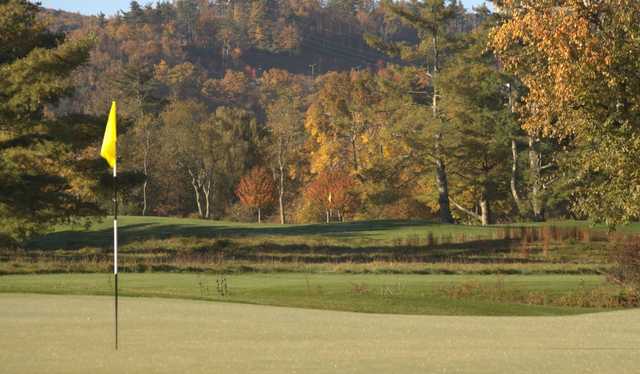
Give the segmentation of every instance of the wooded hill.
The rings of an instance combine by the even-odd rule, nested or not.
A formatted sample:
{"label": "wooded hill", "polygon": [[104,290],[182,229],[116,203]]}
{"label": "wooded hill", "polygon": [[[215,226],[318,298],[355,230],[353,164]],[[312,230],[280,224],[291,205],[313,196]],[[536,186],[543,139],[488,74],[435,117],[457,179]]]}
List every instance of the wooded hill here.
{"label": "wooded hill", "polygon": [[[85,172],[73,183],[63,172],[61,190],[96,208],[62,215],[63,219],[97,214],[108,207],[108,173],[97,157],[101,130],[112,100],[118,101],[121,132],[119,147],[123,207],[126,214],[196,216],[242,220],[267,219],[290,222],[390,218],[437,218],[444,222],[494,223],[557,217],[592,218],[617,224],[640,216],[634,171],[637,118],[637,64],[638,4],[628,1],[626,14],[615,0],[592,4],[567,0],[562,8],[530,1],[498,1],[498,15],[484,8],[467,11],[456,1],[431,0],[405,3],[354,0],[224,1],[184,0],[141,6],[136,2],[115,17],[77,15],[38,8],[23,0],[2,0],[5,45],[17,47],[1,60],[3,87],[0,94],[8,99],[0,122],[10,124],[27,108],[33,120],[20,129],[2,124],[6,160],[12,159],[18,137],[42,132],[35,124],[42,119],[66,123],[68,132],[77,126],[87,133],[95,131],[95,140],[67,138],[74,151],[63,158],[68,165],[84,165]],[[63,71],[33,70],[32,78],[44,74],[38,83],[28,79],[21,64],[39,53],[56,54],[72,45],[91,45],[68,64],[74,73],[62,76]],[[6,221],[10,221],[18,200],[12,197],[2,202]],[[40,41],[17,48],[26,34]],[[22,143],[20,150],[33,153],[33,143]],[[24,162],[22,170],[33,172],[37,166]],[[43,216],[38,227],[46,227],[52,217]],[[48,81],[60,92],[50,96]]]}

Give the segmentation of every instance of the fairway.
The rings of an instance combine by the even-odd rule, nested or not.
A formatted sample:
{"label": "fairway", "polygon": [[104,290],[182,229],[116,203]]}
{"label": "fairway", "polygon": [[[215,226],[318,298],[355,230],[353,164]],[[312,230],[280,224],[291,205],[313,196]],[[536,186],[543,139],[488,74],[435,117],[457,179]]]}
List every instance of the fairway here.
{"label": "fairway", "polygon": [[[441,224],[433,221],[405,220],[357,221],[352,222],[323,224],[290,224],[284,225],[247,223],[164,217],[121,216],[119,220],[119,238],[122,245],[149,240],[159,240],[178,237],[215,239],[224,238],[249,238],[290,243],[316,243],[338,245],[362,246],[374,244],[389,245],[398,245],[397,240],[423,238],[430,233],[435,237],[465,235],[469,238],[491,238],[501,226],[497,225],[486,227],[471,225]],[[107,219],[90,225],[88,229],[75,225],[62,225],[55,227],[55,232],[34,239],[27,245],[32,249],[72,249],[92,247],[108,247],[110,243],[111,222]],[[605,225],[595,225],[586,221],[552,221],[544,223],[526,223],[521,226],[534,227],[549,225],[560,227],[580,227],[600,231],[606,231]],[[640,233],[640,223],[632,223],[618,227],[621,232]]]}
{"label": "fairway", "polygon": [[640,368],[637,358],[640,353],[640,311],[636,310],[565,317],[453,317],[376,315],[197,301],[145,298],[122,298],[121,303],[121,351],[113,351],[112,299],[107,297],[4,294],[0,296],[0,359],[5,373],[112,373],[116,372],[261,373],[496,373],[637,373]]}
{"label": "fairway", "polygon": [[[574,293],[583,288],[597,287],[603,284],[605,278],[598,276],[503,276],[486,275],[482,276],[359,274],[307,274],[287,273],[269,274],[249,273],[225,276],[228,291],[222,296],[217,290],[218,274],[201,274],[149,273],[137,274],[121,273],[120,294],[125,296],[155,297],[205,300],[293,307],[375,313],[441,315],[528,316],[580,314],[598,312],[604,309],[565,306],[535,305],[512,299],[515,294],[532,291],[559,296]],[[45,275],[16,275],[0,277],[0,293],[34,293],[88,295],[113,295],[113,277],[108,274],[49,274]],[[442,289],[456,285],[460,287],[483,284],[489,292],[474,297],[452,298],[443,294]]]}

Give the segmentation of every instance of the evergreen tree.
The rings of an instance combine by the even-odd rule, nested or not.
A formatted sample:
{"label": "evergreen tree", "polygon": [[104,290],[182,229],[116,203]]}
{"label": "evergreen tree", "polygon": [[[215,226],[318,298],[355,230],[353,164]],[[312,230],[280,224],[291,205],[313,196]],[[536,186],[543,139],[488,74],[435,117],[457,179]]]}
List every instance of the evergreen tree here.
{"label": "evergreen tree", "polygon": [[506,88],[512,77],[499,71],[493,54],[485,53],[486,39],[486,28],[484,32],[475,32],[467,38],[467,48],[455,57],[441,75],[443,98],[443,111],[452,130],[448,134],[453,140],[453,151],[449,154],[451,164],[455,168],[460,187],[459,195],[472,196],[472,205],[479,207],[479,214],[454,201],[453,205],[480,222],[484,225],[495,223],[495,217],[492,207],[496,200],[506,198],[508,194],[509,165],[506,161],[509,157],[511,135],[516,124],[509,106],[509,92]]}
{"label": "evergreen tree", "polygon": [[404,42],[389,43],[376,36],[366,35],[369,44],[390,54],[426,68],[429,72],[431,85],[429,92],[432,117],[427,123],[421,124],[430,128],[428,132],[432,138],[431,143],[432,149],[429,153],[428,161],[434,165],[436,177],[436,183],[439,194],[438,200],[440,220],[445,223],[452,223],[453,219],[450,209],[447,163],[448,152],[445,148],[445,138],[446,124],[440,110],[441,91],[439,73],[443,66],[443,60],[455,46],[455,30],[450,30],[450,26],[455,19],[458,5],[454,0],[447,5],[444,0],[429,0],[422,2],[415,2],[404,4],[386,4],[386,10],[392,15],[399,18],[414,29],[418,37],[417,43],[412,45]]}
{"label": "evergreen tree", "polygon": [[92,40],[64,41],[63,36],[47,32],[46,26],[38,15],[39,7],[24,0],[1,0],[0,8],[0,235],[13,240],[22,240],[49,227],[53,224],[76,219],[81,216],[99,212],[94,197],[95,185],[93,172],[97,156],[97,150],[87,147],[95,141],[100,128],[92,119],[76,115],[55,113],[56,104],[72,92],[73,86],[70,77],[74,70],[87,61],[92,44]]}

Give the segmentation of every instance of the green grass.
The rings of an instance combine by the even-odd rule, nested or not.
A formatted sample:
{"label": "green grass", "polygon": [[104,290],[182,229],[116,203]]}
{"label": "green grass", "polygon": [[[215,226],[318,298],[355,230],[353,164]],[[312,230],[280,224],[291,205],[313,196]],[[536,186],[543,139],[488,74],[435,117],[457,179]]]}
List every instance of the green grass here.
{"label": "green grass", "polygon": [[[376,244],[393,244],[394,239],[404,239],[415,236],[424,237],[429,231],[436,236],[461,234],[490,237],[496,229],[478,226],[444,225],[426,221],[369,221],[323,224],[289,225],[245,223],[179,218],[147,217],[126,216],[118,218],[121,245],[136,241],[172,239],[177,237],[190,238],[257,238],[263,241],[276,240],[283,243],[299,243],[312,242],[326,244],[348,244],[352,246]],[[52,233],[28,242],[28,248],[41,249],[66,249],[88,247],[105,247],[111,244],[112,221],[107,219],[102,222],[91,225],[88,230],[75,226],[60,226]]]}
{"label": "green grass", "polygon": [[[591,228],[586,222],[568,221],[551,222],[543,224],[565,231],[549,242],[540,238],[542,224],[527,224],[529,228],[505,226],[489,226],[444,225],[426,221],[373,221],[304,225],[253,224],[192,219],[149,217],[121,217],[119,221],[120,266],[128,272],[307,272],[439,274],[604,274],[610,266],[607,252],[608,238],[603,226]],[[59,226],[50,234],[30,241],[22,251],[0,250],[0,274],[91,272],[107,272],[111,265],[112,221],[106,220],[87,228]],[[638,224],[627,226],[624,236],[635,235]],[[520,239],[533,234],[537,239]]]}
{"label": "green grass", "polygon": [[[595,276],[507,276],[500,278],[492,276],[398,275],[295,274],[239,274],[226,276],[228,294],[223,296],[218,293],[216,283],[220,276],[203,274],[173,274],[169,273],[135,274],[120,273],[120,291],[122,295],[132,296],[195,299],[319,309],[377,313],[443,315],[493,315],[497,316],[516,315],[561,315],[594,312],[602,309],[543,305],[529,305],[509,301],[525,292],[538,292],[552,298],[570,294],[580,289],[588,289],[603,286],[603,278]],[[109,295],[113,293],[113,277],[107,274],[57,274],[53,275],[0,276],[0,293],[34,293],[92,295]],[[452,298],[442,290],[464,283],[485,285],[489,291],[500,281],[500,298],[478,297]]]}
{"label": "green grass", "polygon": [[638,373],[638,338],[640,334],[640,311],[636,310],[575,316],[551,317],[474,317],[408,316],[346,313],[237,304],[151,298],[121,298],[120,303],[120,351],[113,350],[113,300],[109,297],[0,294],[0,372],[13,374],[32,373],[266,373],[458,373],[462,374],[517,373],[521,374],[610,373]]}
{"label": "green grass", "polygon": [[[343,223],[288,225],[245,223],[179,218],[123,216],[119,218],[119,233],[122,246],[132,242],[169,239],[178,237],[187,238],[258,238],[264,241],[277,240],[283,243],[303,243],[310,242],[356,246],[376,244],[385,245],[393,245],[399,240],[424,239],[429,232],[435,237],[464,235],[469,238],[491,238],[498,228],[511,226],[526,227],[554,226],[562,228],[576,227],[598,231],[606,230],[605,225],[594,225],[586,221],[552,221],[541,223],[530,223],[488,226],[439,224],[431,221],[413,221],[391,220],[349,222]],[[103,222],[91,225],[87,231],[83,227],[63,225],[56,227],[53,233],[34,239],[27,246],[36,249],[67,249],[87,247],[104,247],[110,245],[112,226],[112,221],[106,218]],[[640,222],[617,227],[622,233],[640,233]]]}

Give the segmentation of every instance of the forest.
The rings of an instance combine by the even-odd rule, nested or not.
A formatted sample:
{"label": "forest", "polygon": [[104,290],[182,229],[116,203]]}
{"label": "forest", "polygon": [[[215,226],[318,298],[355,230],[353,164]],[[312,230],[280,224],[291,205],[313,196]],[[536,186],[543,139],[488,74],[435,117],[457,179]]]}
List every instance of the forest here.
{"label": "forest", "polygon": [[445,223],[490,224],[569,218],[588,219],[612,226],[638,219],[640,212],[640,5],[636,0],[496,0],[493,7],[464,8],[458,0],[433,0],[400,2],[365,0],[195,0],[161,1],[144,7],[132,0],[129,9],[114,16],[87,16],[46,9],[24,0],[0,0],[0,236],[21,241],[58,223],[91,221],[110,211],[111,175],[99,156],[99,144],[112,100],[118,103],[119,126],[118,161],[121,214],[286,223],[331,222],[380,219],[434,219]]}

